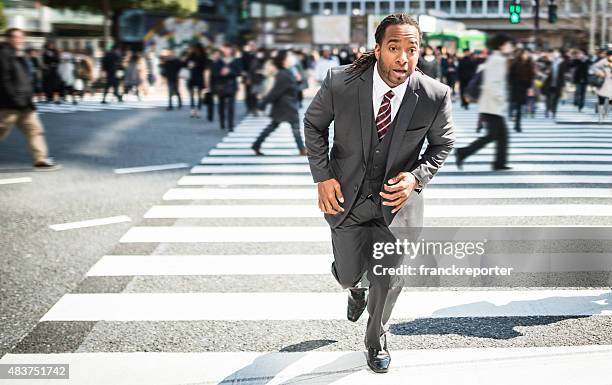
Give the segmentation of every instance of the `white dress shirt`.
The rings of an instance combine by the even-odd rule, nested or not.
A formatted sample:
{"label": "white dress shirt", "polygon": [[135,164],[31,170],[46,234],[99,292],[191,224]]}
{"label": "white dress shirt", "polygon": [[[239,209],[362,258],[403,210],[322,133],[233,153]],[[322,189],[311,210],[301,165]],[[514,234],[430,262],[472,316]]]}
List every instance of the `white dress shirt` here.
{"label": "white dress shirt", "polygon": [[393,121],[398,111],[404,97],[410,78],[409,78],[400,85],[392,88],[387,85],[382,79],[378,71],[378,67],[376,62],[373,74],[373,88],[372,97],[374,116],[375,120],[378,113],[384,96],[389,90],[393,90],[394,96],[391,100],[391,120]]}
{"label": "white dress shirt", "polygon": [[[378,67],[376,62],[373,74],[373,86],[372,99],[374,111],[374,120],[376,117],[384,96],[389,90],[393,90],[394,96],[391,100],[391,121],[393,121],[400,107],[410,80],[410,77],[400,85],[392,88],[387,85],[382,79],[378,71]],[[423,186],[419,179],[415,177],[417,184],[415,191],[420,192]]]}

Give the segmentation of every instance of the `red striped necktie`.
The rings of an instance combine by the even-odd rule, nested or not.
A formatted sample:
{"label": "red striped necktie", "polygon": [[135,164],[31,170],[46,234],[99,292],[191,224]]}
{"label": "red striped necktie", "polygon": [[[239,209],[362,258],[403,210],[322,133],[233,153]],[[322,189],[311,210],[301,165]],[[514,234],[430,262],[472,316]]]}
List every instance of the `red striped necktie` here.
{"label": "red striped necktie", "polygon": [[389,90],[384,96],[377,115],[376,121],[377,133],[379,141],[381,141],[385,135],[391,123],[391,100],[394,96],[393,90]]}

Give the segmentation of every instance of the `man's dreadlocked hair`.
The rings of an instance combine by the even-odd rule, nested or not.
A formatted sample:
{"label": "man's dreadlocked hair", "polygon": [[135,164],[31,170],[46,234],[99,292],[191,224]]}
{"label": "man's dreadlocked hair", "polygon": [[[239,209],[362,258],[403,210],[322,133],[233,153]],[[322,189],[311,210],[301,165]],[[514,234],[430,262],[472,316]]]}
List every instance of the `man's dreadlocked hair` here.
{"label": "man's dreadlocked hair", "polygon": [[[383,19],[378,26],[375,32],[375,40],[377,44],[382,45],[383,40],[385,33],[387,27],[391,25],[409,25],[413,26],[417,29],[419,37],[419,44],[421,40],[421,31],[417,21],[412,17],[404,13],[396,13],[388,16]],[[372,50],[365,53],[357,59],[348,67],[344,70],[349,74],[360,74],[375,63],[376,59],[374,51]]]}

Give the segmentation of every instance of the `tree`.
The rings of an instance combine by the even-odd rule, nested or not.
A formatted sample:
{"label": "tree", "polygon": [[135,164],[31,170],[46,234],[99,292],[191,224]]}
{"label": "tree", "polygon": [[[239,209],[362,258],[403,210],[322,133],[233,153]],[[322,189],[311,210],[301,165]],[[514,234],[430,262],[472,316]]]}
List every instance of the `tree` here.
{"label": "tree", "polygon": [[104,15],[104,44],[107,45],[110,39],[112,29],[112,36],[116,39],[118,36],[118,20],[122,13],[126,10],[135,8],[158,11],[164,11],[177,16],[187,16],[197,11],[197,0],[104,0],[87,2],[80,0],[44,0],[43,3],[52,8],[64,8],[74,10],[86,11]]}
{"label": "tree", "polygon": [[6,18],[4,14],[4,2],[2,1],[0,1],[0,30],[4,30],[6,27]]}

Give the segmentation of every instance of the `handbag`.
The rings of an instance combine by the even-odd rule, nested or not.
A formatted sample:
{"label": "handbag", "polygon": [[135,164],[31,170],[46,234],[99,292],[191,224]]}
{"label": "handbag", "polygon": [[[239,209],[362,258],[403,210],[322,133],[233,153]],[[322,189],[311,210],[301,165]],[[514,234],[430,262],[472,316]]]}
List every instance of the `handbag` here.
{"label": "handbag", "polygon": [[594,87],[598,88],[602,87],[603,83],[605,82],[605,78],[593,73],[588,75],[588,84]]}

